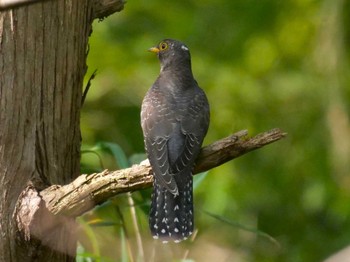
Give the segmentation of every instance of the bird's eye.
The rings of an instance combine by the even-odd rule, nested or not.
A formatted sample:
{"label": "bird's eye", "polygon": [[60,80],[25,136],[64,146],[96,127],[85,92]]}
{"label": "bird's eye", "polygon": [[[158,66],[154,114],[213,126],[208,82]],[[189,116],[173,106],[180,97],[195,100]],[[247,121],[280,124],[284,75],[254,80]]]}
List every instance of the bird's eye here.
{"label": "bird's eye", "polygon": [[159,47],[160,50],[162,51],[168,48],[168,44],[166,42],[162,42]]}

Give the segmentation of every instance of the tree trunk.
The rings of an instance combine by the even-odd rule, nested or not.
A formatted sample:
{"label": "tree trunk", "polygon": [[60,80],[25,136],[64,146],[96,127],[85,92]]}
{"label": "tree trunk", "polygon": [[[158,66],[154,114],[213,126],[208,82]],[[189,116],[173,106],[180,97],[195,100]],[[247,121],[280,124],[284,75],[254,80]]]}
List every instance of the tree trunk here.
{"label": "tree trunk", "polygon": [[[8,8],[21,1],[9,1],[0,3],[0,169],[0,262],[54,261],[74,261],[76,246],[74,217],[91,208],[116,193],[124,192],[150,186],[152,179],[150,166],[135,166],[127,170],[111,173],[107,171],[87,177],[83,175],[76,179],[79,174],[80,146],[80,134],[79,123],[82,95],[82,85],[86,67],[87,44],[93,19],[102,18],[123,9],[124,0],[52,0],[2,12],[1,8]],[[216,142],[202,150],[196,172],[215,167],[231,159],[283,138],[286,134],[276,129],[245,140],[246,132],[236,134]]]}
{"label": "tree trunk", "polygon": [[[25,227],[27,221],[18,221],[22,217],[18,215],[19,205],[26,207],[25,212],[34,213],[38,207],[32,206],[28,207],[25,203],[18,203],[19,196],[34,194],[31,188],[42,189],[52,184],[66,184],[79,175],[80,145],[81,141],[79,123],[83,79],[86,69],[85,64],[88,38],[91,28],[92,1],[80,0],[60,0],[40,3],[0,13],[0,185],[0,262],[23,261],[74,261],[76,245],[74,234],[68,234],[67,230],[74,230],[74,221],[64,217],[64,226],[52,222],[50,215],[41,213],[34,218],[41,227],[32,234],[26,234],[29,229]],[[37,194],[37,205],[43,205]],[[23,227],[18,225],[23,222]]]}

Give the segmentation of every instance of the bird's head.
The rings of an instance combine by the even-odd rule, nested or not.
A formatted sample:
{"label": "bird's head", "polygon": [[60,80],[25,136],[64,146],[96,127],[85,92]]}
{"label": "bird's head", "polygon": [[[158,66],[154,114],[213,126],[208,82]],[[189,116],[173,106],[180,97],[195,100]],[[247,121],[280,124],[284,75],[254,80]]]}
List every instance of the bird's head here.
{"label": "bird's head", "polygon": [[171,39],[166,39],[161,41],[158,45],[147,50],[151,52],[156,53],[160,61],[161,67],[161,71],[167,68],[174,68],[179,66],[182,67],[187,66],[191,67],[191,61],[189,49],[186,45],[179,41]]}

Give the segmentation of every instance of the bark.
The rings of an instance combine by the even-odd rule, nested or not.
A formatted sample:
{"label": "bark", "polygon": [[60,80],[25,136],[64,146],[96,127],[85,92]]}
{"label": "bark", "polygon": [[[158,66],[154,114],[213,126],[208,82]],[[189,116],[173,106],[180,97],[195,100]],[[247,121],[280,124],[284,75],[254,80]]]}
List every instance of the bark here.
{"label": "bark", "polygon": [[[79,176],[80,146],[80,133],[79,124],[83,79],[86,69],[87,44],[93,19],[104,17],[123,8],[124,0],[64,0],[38,1],[26,1],[36,3],[0,13],[0,199],[0,262],[33,261],[74,261],[76,245],[75,233],[76,227],[74,218],[89,209],[116,194],[148,187],[152,184],[151,168],[148,164],[138,165],[128,169],[112,172],[107,171],[97,174]],[[276,129],[247,140],[239,133],[217,142],[202,150],[195,172],[212,168],[240,155],[282,138],[285,134]],[[6,0],[7,3],[22,2]]]}
{"label": "bark", "polygon": [[[23,261],[74,261],[76,242],[74,233],[75,223],[73,218],[55,216],[47,210],[37,190],[53,185],[67,184],[79,175],[80,147],[80,132],[79,125],[82,83],[86,68],[87,43],[92,21],[98,12],[95,1],[77,0],[61,0],[57,1],[46,1],[0,13],[0,187],[0,262]],[[25,202],[29,198],[34,201]]]}
{"label": "bark", "polygon": [[0,11],[6,10],[8,9],[22,6],[36,3],[44,1],[45,0],[0,0]]}
{"label": "bark", "polygon": [[[40,192],[47,208],[51,213],[62,216],[74,217],[78,216],[99,204],[118,194],[134,191],[146,188],[151,186],[153,181],[152,169],[148,161],[144,161],[139,165],[135,165],[130,168],[114,171],[105,170],[100,173],[85,175],[81,175],[71,183],[64,186],[51,186]],[[196,166],[194,170],[195,174],[211,169],[247,153],[284,138],[287,134],[278,129],[274,129],[250,138],[246,137],[247,131],[241,131],[230,136],[215,142],[203,148],[196,162]],[[33,201],[29,195],[25,202],[29,203]]]}
{"label": "bark", "polygon": [[[125,0],[93,0],[93,13],[92,17],[101,19],[114,13],[123,10],[125,2]],[[25,6],[38,3],[45,1],[49,1],[47,0],[0,0],[0,11],[8,10],[8,9],[12,8],[16,8],[21,6]],[[56,0],[50,0],[53,1],[58,1]]]}

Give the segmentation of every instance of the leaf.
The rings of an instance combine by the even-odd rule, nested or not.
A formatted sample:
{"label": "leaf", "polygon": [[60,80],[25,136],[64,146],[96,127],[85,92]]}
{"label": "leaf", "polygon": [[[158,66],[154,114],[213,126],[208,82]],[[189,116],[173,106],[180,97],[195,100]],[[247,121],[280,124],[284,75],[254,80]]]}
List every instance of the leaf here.
{"label": "leaf", "polygon": [[80,216],[77,220],[84,231],[88,237],[90,241],[92,247],[93,253],[96,257],[100,257],[100,251],[98,243],[97,237],[92,229],[85,220],[81,217]]}
{"label": "leaf", "polygon": [[87,224],[93,227],[97,227],[114,226],[119,225],[121,224],[114,221],[108,221],[100,219],[93,219],[95,220],[90,220],[86,223],[89,223]]}
{"label": "leaf", "polygon": [[104,142],[100,142],[95,146],[105,152],[109,153],[113,156],[117,163],[121,170],[129,167],[130,165],[128,160],[124,152],[121,147],[117,144],[116,143]]}
{"label": "leaf", "polygon": [[250,232],[254,233],[259,236],[263,237],[267,239],[274,244],[279,248],[280,248],[280,245],[278,241],[274,238],[268,234],[259,230],[243,225],[235,221],[229,220],[228,218],[203,210],[200,211],[202,212],[213,218],[225,223],[231,226]]}
{"label": "leaf", "polygon": [[194,176],[193,185],[193,190],[194,190],[203,182],[206,177],[208,173],[208,171],[195,175],[197,176]]}
{"label": "leaf", "polygon": [[76,261],[77,262],[85,262],[86,260],[84,259],[87,253],[85,251],[84,247],[78,242],[77,248]]}
{"label": "leaf", "polygon": [[[100,154],[95,150],[97,150],[96,147],[91,148],[93,149],[81,150],[81,154],[86,154],[88,153],[96,155],[98,157],[100,165],[100,168],[104,169],[103,164],[102,158]],[[83,167],[83,164],[80,165]],[[99,169],[98,171],[100,171]]]}
{"label": "leaf", "polygon": [[121,262],[126,262],[130,261],[128,259],[128,253],[126,239],[125,233],[122,227],[120,231],[121,247]]}
{"label": "leaf", "polygon": [[140,190],[138,195],[141,197],[137,198],[134,198],[135,207],[139,208],[145,215],[148,215],[149,213],[151,203],[150,198],[151,200],[150,191],[151,190]]}
{"label": "leaf", "polygon": [[129,157],[129,163],[131,163],[131,165],[136,164],[138,164],[144,160],[147,159],[147,155],[144,153],[140,153],[136,154],[131,155],[130,159]]}

